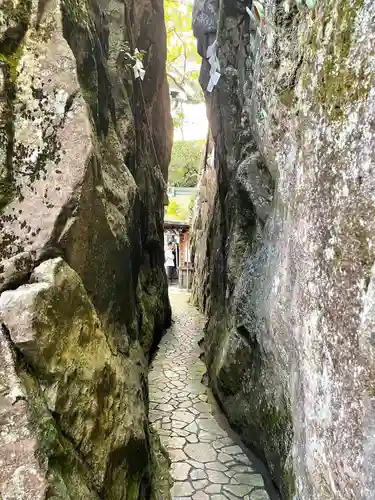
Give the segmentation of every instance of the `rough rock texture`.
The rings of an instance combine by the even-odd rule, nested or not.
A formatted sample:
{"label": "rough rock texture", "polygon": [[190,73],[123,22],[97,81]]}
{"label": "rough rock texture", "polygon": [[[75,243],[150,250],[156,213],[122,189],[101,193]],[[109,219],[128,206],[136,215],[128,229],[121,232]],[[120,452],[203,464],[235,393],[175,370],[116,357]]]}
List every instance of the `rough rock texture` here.
{"label": "rough rock texture", "polygon": [[[142,499],[152,495],[155,460],[160,451],[152,449],[148,424],[147,355],[170,320],[162,242],[165,182],[171,142],[171,123],[165,69],[166,53],[162,1],[125,2],[114,0],[0,0],[0,292],[0,371],[0,495],[5,500],[25,498],[84,499]],[[143,85],[133,79],[131,55],[136,47],[145,51],[144,64],[146,73]]]}
{"label": "rough rock texture", "polygon": [[[266,461],[284,499],[374,499],[374,339],[374,150],[375,70],[375,4],[369,0],[321,0],[310,10],[293,2],[264,1],[266,21],[257,25],[244,10],[249,3],[223,1],[216,5],[218,52],[223,77],[207,104],[216,148],[214,168],[203,173],[203,184],[195,226],[195,300],[208,315],[205,348],[211,383],[229,418],[247,444],[251,444]],[[208,23],[195,27],[201,50],[215,37]],[[211,1],[196,3],[194,23],[202,22],[197,11]],[[201,81],[207,81],[207,60],[203,61]]]}

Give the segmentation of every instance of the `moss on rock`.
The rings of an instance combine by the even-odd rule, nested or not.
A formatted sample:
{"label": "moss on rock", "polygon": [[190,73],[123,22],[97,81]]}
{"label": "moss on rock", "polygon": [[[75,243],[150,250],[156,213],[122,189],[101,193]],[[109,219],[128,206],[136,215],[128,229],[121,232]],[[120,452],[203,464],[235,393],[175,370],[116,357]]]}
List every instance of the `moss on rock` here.
{"label": "moss on rock", "polygon": [[[166,281],[164,277],[162,231],[164,175],[170,152],[170,122],[165,71],[165,36],[161,3],[147,0],[126,5],[134,11],[134,30],[138,47],[152,42],[157,49],[148,51],[149,80],[144,82],[145,100],[141,114],[133,102],[133,81],[123,83],[123,71],[116,68],[120,40],[124,39],[123,7],[89,1],[38,2],[3,0],[0,21],[0,52],[1,76],[5,75],[5,93],[1,87],[0,146],[0,255],[0,283],[6,290],[0,300],[8,298],[12,306],[2,303],[2,318],[8,325],[12,341],[23,358],[22,373],[34,431],[38,436],[38,453],[45,467],[49,485],[48,498],[62,499],[125,498],[132,500],[149,497],[153,482],[154,470],[147,416],[146,358],[150,348],[170,319]],[[149,116],[158,157],[156,166],[149,133],[143,124],[144,112]],[[17,266],[20,253],[28,255],[27,265]],[[137,298],[137,287],[141,273],[146,277]],[[137,157],[137,170],[132,173],[133,157]],[[57,256],[65,256],[63,261],[46,261]],[[17,319],[16,310],[25,320],[23,325]]]}
{"label": "moss on rock", "polygon": [[35,376],[27,370],[27,365],[21,364],[19,371],[21,380],[25,388],[30,414],[30,425],[32,430],[38,438],[39,445],[38,454],[40,461],[48,466],[46,472],[49,484],[46,495],[46,499],[57,500],[69,500],[73,498],[77,500],[99,500],[99,496],[95,488],[95,482],[91,472],[75,448],[74,443],[64,436],[56,420],[48,407],[43,393]]}
{"label": "moss on rock", "polygon": [[212,317],[205,336],[206,360],[208,364],[208,370],[214,391],[231,423],[249,447],[255,449],[258,455],[269,464],[270,470],[274,480],[285,498],[292,498],[289,493],[294,490],[294,471],[289,459],[292,443],[292,419],[290,403],[285,400],[278,387],[271,387],[267,385],[273,375],[272,368],[267,367],[267,363],[256,340],[250,341],[244,337],[245,333],[241,334],[239,330],[228,326],[231,322],[230,318],[216,322]]}
{"label": "moss on rock", "polygon": [[[358,65],[349,59],[349,55],[357,17],[363,6],[363,0],[352,1],[348,0],[340,1],[332,0],[323,12],[323,19],[318,15],[313,24],[311,39],[315,41],[315,48],[319,49],[318,42],[323,46],[329,45],[330,49],[325,54],[322,68],[318,75],[317,99],[332,120],[340,120],[355,102],[366,99],[369,94],[372,83],[364,65],[366,61],[361,61],[359,70],[353,68]],[[325,28],[328,24],[332,24],[331,29],[330,40],[325,37]],[[318,28],[321,28],[319,42],[318,38]]]}
{"label": "moss on rock", "polygon": [[[24,373],[23,379],[31,414],[31,421],[39,440],[39,452],[42,461],[47,463],[49,472],[53,479],[51,488],[81,500],[91,497],[89,491],[101,498],[113,500],[125,497],[134,500],[151,487],[152,477],[149,452],[145,394],[139,390],[140,382],[144,377],[143,368],[133,360],[140,359],[140,353],[133,350],[132,357],[127,359],[112,352],[102,326],[77,274],[59,258],[42,263],[31,276],[31,284],[13,291],[3,292],[0,303],[0,310],[10,336],[28,371]],[[19,325],[20,314],[23,318],[21,328]]]}

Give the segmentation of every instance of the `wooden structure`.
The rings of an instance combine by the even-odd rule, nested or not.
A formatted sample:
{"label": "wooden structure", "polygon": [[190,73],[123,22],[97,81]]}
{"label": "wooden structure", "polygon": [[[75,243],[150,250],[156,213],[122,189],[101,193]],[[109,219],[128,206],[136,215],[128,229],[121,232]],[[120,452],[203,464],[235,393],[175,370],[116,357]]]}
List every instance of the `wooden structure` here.
{"label": "wooden structure", "polygon": [[190,236],[189,232],[190,226],[187,222],[173,221],[165,221],[164,224],[165,244],[169,241],[174,241],[178,244],[179,252],[178,258],[179,280],[178,280],[180,288],[185,288],[190,289],[192,284],[193,270],[190,253]]}

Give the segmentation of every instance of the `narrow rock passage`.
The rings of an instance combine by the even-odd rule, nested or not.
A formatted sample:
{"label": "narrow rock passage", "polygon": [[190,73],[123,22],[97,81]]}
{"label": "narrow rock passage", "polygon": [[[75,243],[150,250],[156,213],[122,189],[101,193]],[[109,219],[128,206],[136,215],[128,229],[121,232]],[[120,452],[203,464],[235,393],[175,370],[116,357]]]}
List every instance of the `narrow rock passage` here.
{"label": "narrow rock passage", "polygon": [[175,482],[171,492],[173,500],[216,500],[223,499],[266,500],[270,498],[265,489],[263,476],[259,472],[255,457],[248,456],[238,444],[230,437],[231,432],[220,425],[208,400],[207,388],[200,382],[205,370],[204,363],[199,359],[200,349],[197,342],[203,337],[204,318],[188,302],[188,293],[171,289],[170,296],[173,313],[174,324],[164,337],[151,367],[149,378],[150,400],[150,418],[172,460],[172,475]]}

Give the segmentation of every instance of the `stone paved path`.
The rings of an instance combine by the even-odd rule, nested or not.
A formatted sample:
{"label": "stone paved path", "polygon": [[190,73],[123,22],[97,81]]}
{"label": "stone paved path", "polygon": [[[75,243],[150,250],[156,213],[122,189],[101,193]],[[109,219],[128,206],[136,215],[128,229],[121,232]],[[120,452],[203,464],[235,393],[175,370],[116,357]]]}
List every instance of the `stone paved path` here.
{"label": "stone paved path", "polygon": [[202,317],[187,301],[188,294],[172,288],[170,294],[173,312],[174,324],[164,337],[152,365],[149,377],[150,399],[150,418],[172,460],[171,472],[175,482],[171,492],[173,500],[234,500],[269,500],[269,495],[265,490],[263,477],[254,467],[253,462],[230,436],[230,432],[221,427],[213,414],[212,408],[208,401],[207,388],[200,382],[206,368],[199,358],[200,350],[197,342],[202,338],[204,321]]}

